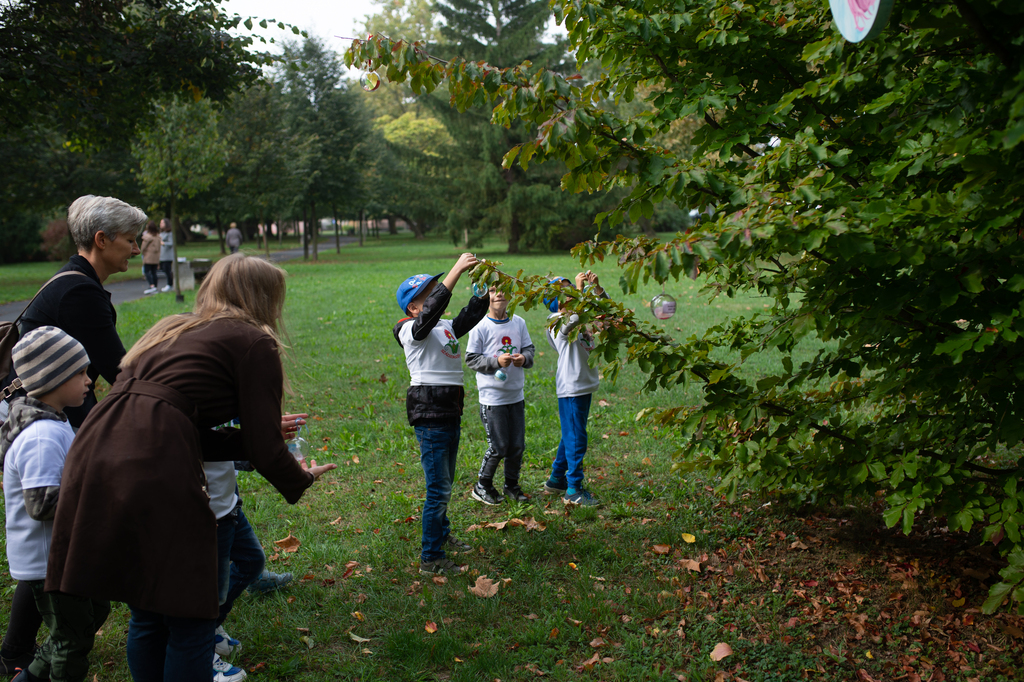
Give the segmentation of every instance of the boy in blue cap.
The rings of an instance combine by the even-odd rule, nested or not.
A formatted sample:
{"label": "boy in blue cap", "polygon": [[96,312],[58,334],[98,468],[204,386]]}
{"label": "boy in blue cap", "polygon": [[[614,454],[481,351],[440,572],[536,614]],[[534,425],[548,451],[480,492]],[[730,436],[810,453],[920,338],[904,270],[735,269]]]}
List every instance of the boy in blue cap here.
{"label": "boy in blue cap", "polygon": [[407,396],[407,414],[419,444],[426,485],[426,497],[422,511],[422,542],[420,572],[425,575],[460,574],[466,569],[446,557],[445,547],[466,551],[472,548],[452,536],[447,512],[455,470],[464,400],[463,371],[459,338],[470,332],[488,311],[487,297],[473,297],[454,320],[442,319],[460,275],[477,265],[478,261],[471,253],[463,253],[443,281],[438,281],[441,275],[418,274],[403,280],[396,293],[398,305],[408,317],[401,320],[394,327],[393,334],[404,351],[411,378]]}
{"label": "boy in blue cap", "polygon": [[[549,494],[561,494],[565,501],[587,506],[598,506],[599,502],[584,486],[583,460],[587,449],[587,424],[592,397],[600,382],[599,371],[589,366],[589,356],[595,345],[591,333],[585,329],[580,330],[575,339],[570,341],[570,333],[581,323],[577,314],[568,315],[564,306],[560,305],[558,298],[544,298],[552,313],[546,332],[549,344],[554,348],[558,356],[556,367],[556,391],[561,429],[561,438],[550,476],[542,489]],[[606,294],[594,273],[587,271],[576,275],[576,288],[580,290],[592,290],[597,297],[605,298]],[[572,288],[572,283],[566,278],[552,278],[549,283]]]}

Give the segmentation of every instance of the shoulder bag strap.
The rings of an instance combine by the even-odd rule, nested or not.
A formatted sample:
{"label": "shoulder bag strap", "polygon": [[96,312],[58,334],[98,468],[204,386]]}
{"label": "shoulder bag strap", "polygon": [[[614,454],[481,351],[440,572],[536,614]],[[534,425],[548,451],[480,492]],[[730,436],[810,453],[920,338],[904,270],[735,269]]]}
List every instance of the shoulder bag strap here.
{"label": "shoulder bag strap", "polygon": [[74,274],[89,277],[86,274],[79,271],[70,270],[62,272],[56,274],[45,283],[39,289],[23,310],[12,323],[14,325],[18,325],[23,316],[42,292],[54,281],[64,276]]}

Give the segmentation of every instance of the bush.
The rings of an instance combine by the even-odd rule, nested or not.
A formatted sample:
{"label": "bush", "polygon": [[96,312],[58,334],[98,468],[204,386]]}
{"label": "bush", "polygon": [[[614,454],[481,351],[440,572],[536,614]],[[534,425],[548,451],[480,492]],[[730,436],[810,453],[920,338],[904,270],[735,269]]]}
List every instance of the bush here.
{"label": "bush", "polygon": [[7,264],[39,260],[41,256],[40,244],[41,246],[40,230],[42,226],[42,219],[38,216],[26,213],[16,212],[11,215],[0,215],[0,264]]}
{"label": "bush", "polygon": [[58,219],[50,222],[43,231],[41,249],[47,260],[60,262],[65,260],[78,251],[70,234],[67,221],[63,219]]}

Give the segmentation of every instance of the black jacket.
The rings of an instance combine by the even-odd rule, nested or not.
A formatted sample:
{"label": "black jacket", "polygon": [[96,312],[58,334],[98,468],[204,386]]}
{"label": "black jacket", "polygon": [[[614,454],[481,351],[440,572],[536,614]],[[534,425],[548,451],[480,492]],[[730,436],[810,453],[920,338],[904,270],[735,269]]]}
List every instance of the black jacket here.
{"label": "black jacket", "polygon": [[[419,421],[429,419],[460,419],[463,411],[465,390],[463,386],[435,385],[410,386],[407,392],[407,414],[410,425],[415,426]],[[418,341],[425,339],[443,316],[451,299],[451,292],[439,281],[428,296],[418,317],[401,319],[393,328],[393,334],[397,342],[402,345],[399,336],[401,328],[407,324],[413,324],[412,337]],[[472,297],[469,302],[452,321],[453,331],[456,338],[461,338],[474,328],[486,314],[489,305],[487,297]]]}
{"label": "black jacket", "polygon": [[[84,273],[87,277],[71,276],[63,277],[48,285],[26,311],[21,319],[20,330],[22,335],[41,326],[50,325],[63,330],[82,344],[89,356],[90,364],[87,374],[93,382],[101,375],[112,386],[119,372],[119,363],[126,353],[124,346],[116,331],[116,312],[109,293],[103,287],[92,265],[82,256],[74,254],[60,271],[74,270]],[[83,405],[77,408],[68,407],[64,411],[73,427],[79,427],[89,412],[98,402],[92,386]]]}

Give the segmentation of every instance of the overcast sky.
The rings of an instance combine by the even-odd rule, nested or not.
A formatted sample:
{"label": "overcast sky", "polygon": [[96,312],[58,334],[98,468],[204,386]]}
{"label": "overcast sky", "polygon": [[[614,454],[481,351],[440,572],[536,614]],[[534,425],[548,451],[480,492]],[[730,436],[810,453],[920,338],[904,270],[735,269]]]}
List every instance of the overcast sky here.
{"label": "overcast sky", "polygon": [[[294,25],[326,40],[328,45],[340,53],[347,49],[349,43],[334,36],[360,37],[355,29],[362,26],[365,16],[376,13],[376,6],[369,0],[223,0],[222,7],[230,13],[276,20]],[[292,33],[273,28],[262,32],[265,36],[274,38],[291,37]]]}

